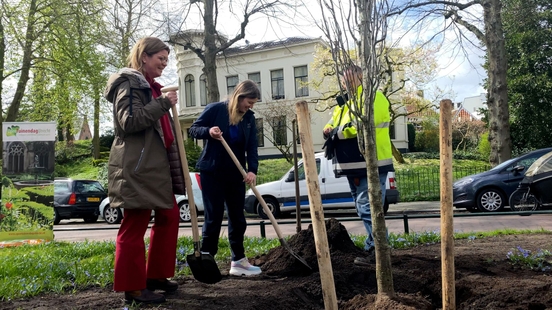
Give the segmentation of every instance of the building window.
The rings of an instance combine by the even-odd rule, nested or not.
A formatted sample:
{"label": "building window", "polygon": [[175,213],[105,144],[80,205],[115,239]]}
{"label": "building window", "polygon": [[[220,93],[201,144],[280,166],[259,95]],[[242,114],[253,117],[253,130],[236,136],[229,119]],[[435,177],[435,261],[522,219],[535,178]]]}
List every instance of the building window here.
{"label": "building window", "polygon": [[307,66],[301,66],[299,67],[295,67],[294,69],[295,87],[295,96],[298,97],[304,97],[309,95],[308,84],[308,71]]}
{"label": "building window", "polygon": [[272,127],[274,144],[277,145],[287,145],[287,138],[286,121],[286,117],[284,116],[277,116],[279,117],[274,117],[272,120]]}
{"label": "building window", "polygon": [[205,74],[202,74],[200,77],[200,105],[202,106],[206,106],[207,104],[207,83]]}
{"label": "building window", "polygon": [[396,139],[396,135],[395,130],[396,130],[395,125],[394,123],[391,123],[389,129],[390,140],[391,139]]}
{"label": "building window", "polygon": [[257,139],[258,147],[264,147],[264,136],[263,119],[261,118],[256,118],[255,120],[257,132]]}
{"label": "building window", "polygon": [[239,80],[237,75],[233,76],[230,76],[226,77],[227,85],[227,95],[232,95],[237,84],[238,84]]}
{"label": "building window", "polygon": [[280,70],[275,70],[271,71],[271,77],[272,95],[272,99],[276,100],[281,99],[285,99],[284,84],[284,80],[283,69],[278,69]]}
{"label": "building window", "polygon": [[[262,90],[261,85],[261,76],[260,72],[255,72],[257,73],[252,73],[248,74],[248,79],[252,80],[253,81],[257,84],[260,94],[262,94]],[[263,96],[259,97],[259,101],[261,101],[262,97]]]}
{"label": "building window", "polygon": [[195,106],[195,81],[193,75],[189,74],[185,76],[185,93],[186,107],[191,107]]}
{"label": "building window", "polygon": [[7,153],[7,165],[8,167],[7,172],[11,174],[23,173],[25,171],[24,167],[24,163],[25,147],[23,143],[19,142],[14,142],[9,145]]}

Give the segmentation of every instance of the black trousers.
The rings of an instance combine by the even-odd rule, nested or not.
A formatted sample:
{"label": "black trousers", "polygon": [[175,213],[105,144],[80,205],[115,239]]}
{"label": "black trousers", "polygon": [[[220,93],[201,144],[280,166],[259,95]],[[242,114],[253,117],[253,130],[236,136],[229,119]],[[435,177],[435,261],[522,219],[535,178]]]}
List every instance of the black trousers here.
{"label": "black trousers", "polygon": [[218,244],[225,207],[228,215],[228,236],[232,254],[232,260],[235,261],[245,257],[243,242],[247,225],[244,213],[245,191],[245,184],[243,181],[243,177],[236,167],[226,169],[213,172],[209,171],[201,171],[200,177],[204,207],[204,222],[202,230],[202,242],[201,251],[208,252],[215,257],[218,250]]}

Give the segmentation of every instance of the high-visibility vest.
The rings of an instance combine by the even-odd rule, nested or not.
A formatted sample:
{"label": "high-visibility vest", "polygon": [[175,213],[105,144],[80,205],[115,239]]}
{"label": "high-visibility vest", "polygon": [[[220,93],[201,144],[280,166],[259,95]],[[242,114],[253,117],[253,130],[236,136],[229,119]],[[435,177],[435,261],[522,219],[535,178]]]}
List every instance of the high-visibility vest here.
{"label": "high-visibility vest", "polygon": [[[352,99],[343,105],[335,107],[331,118],[324,128],[337,128],[334,139],[334,147],[335,155],[333,159],[334,171],[337,176],[345,175],[354,176],[366,176],[366,163],[363,156],[358,147],[357,132],[355,125],[357,121],[355,117],[349,110],[349,106],[353,104]],[[382,92],[377,90],[374,103],[374,118],[376,134],[375,138],[379,173],[394,171],[392,157],[392,152],[391,141],[389,133],[390,120],[389,107],[389,102]],[[362,108],[363,100],[363,95],[362,86],[357,87],[357,102]]]}

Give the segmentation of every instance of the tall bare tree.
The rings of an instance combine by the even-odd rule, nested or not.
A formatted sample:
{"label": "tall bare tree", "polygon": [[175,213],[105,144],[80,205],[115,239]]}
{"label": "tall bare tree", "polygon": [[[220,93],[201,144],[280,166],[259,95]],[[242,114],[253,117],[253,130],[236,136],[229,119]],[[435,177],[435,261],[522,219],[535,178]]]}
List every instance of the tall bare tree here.
{"label": "tall bare tree", "polygon": [[[463,29],[473,33],[486,49],[487,63],[487,104],[489,111],[489,140],[491,147],[490,163],[494,166],[511,158],[511,143],[509,117],[509,109],[507,99],[507,83],[506,79],[507,63],[505,52],[505,44],[501,13],[501,0],[447,1],[434,0],[430,1],[422,1],[414,0],[403,3],[394,9],[390,15],[411,13],[421,19],[437,15],[450,25],[459,26]],[[460,29],[458,33],[458,42],[463,42],[468,38]],[[483,25],[477,24],[481,17],[477,18],[477,10],[482,11]],[[449,29],[446,24],[444,29]]]}
{"label": "tall bare tree", "polygon": [[173,34],[175,35],[171,36],[170,44],[181,45],[186,49],[193,51],[204,64],[203,72],[206,76],[207,94],[208,102],[214,102],[220,100],[219,90],[216,72],[217,67],[216,62],[217,57],[237,42],[245,38],[246,32],[246,28],[254,15],[264,15],[270,18],[276,19],[290,13],[285,11],[295,11],[294,1],[274,0],[267,1],[261,0],[246,0],[239,2],[228,2],[230,12],[235,12],[242,8],[241,14],[240,26],[237,34],[228,39],[222,33],[221,29],[225,25],[219,25],[219,13],[221,10],[222,3],[214,0],[190,0],[190,5],[194,5],[200,9],[203,22],[201,34],[204,38],[198,42],[198,31],[185,31]]}
{"label": "tall bare tree", "polygon": [[[387,30],[387,23],[386,14],[388,10],[387,1],[358,0],[354,2],[338,2],[327,0],[318,0],[323,14],[320,27],[330,43],[335,67],[337,73],[355,63],[349,52],[352,45],[356,48],[363,72],[362,82],[363,92],[358,99],[356,89],[345,89],[351,99],[348,103],[349,110],[359,122],[356,122],[359,148],[366,160],[368,179],[369,196],[376,253],[376,274],[378,290],[378,301],[385,297],[391,298],[395,296],[391,266],[390,249],[387,239],[387,232],[383,209],[382,195],[379,183],[375,137],[374,110],[374,99],[380,83],[383,71],[381,62],[386,48],[385,41]],[[362,105],[356,105],[361,100]]]}

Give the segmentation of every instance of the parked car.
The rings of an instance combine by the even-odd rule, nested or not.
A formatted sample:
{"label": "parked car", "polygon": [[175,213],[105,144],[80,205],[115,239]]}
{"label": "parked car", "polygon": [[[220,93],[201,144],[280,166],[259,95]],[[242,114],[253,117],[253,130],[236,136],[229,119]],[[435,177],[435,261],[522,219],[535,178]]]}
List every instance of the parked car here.
{"label": "parked car", "polygon": [[[355,208],[351,194],[349,185],[346,177],[335,178],[331,161],[326,159],[323,152],[315,154],[323,208],[326,209],[349,208]],[[296,210],[296,194],[295,185],[294,168],[291,168],[280,180],[259,185],[256,187],[274,216],[278,217],[284,213],[289,213]],[[386,184],[386,200],[384,204],[384,212],[388,212],[389,204],[396,204],[399,200],[399,192],[396,187],[394,172],[389,172]],[[257,214],[264,219],[268,218],[253,191],[251,189],[246,192],[245,209],[247,213]],[[302,160],[298,162],[300,201],[301,210],[309,210],[309,204],[303,162]]]}
{"label": "parked car", "polygon": [[[124,209],[118,208],[110,208],[109,199],[107,196],[101,203],[99,207],[99,213],[106,222],[110,224],[116,224],[120,223],[124,216]],[[200,176],[199,173],[194,172],[190,172],[190,176],[192,183],[193,197],[197,212],[203,212],[203,202],[201,194]],[[180,221],[185,222],[189,222],[191,219],[191,214],[187,195],[175,195],[176,201],[180,210]],[[156,214],[152,209],[152,217]]]}
{"label": "parked car", "polygon": [[552,148],[545,148],[526,153],[521,156],[506,161],[487,171],[462,178],[456,181],[453,185],[453,205],[458,208],[465,208],[470,211],[496,212],[501,211],[509,204],[508,199],[512,193],[516,190],[528,167],[541,156],[551,151]]}
{"label": "parked car", "polygon": [[94,180],[81,180],[66,178],[56,178],[54,182],[54,224],[59,224],[62,219],[81,218],[87,223],[93,223],[98,220],[99,210],[99,206],[102,200],[107,196],[106,192],[99,182]]}

